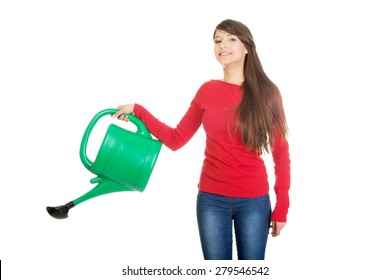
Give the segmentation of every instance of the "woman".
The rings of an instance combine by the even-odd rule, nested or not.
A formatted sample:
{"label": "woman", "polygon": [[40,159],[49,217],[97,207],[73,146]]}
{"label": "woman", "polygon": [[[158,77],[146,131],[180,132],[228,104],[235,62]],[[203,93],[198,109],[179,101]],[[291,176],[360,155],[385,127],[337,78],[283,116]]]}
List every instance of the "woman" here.
{"label": "woman", "polygon": [[[287,126],[281,97],[278,89],[264,72],[256,51],[255,44],[250,30],[243,24],[237,21],[228,19],[221,22],[214,31],[214,50],[217,61],[223,65],[224,80],[211,80],[204,83],[197,92],[188,110],[175,129],[162,123],[138,103],[118,106],[118,112],[112,116],[128,122],[127,114],[133,113],[142,120],[153,135],[173,150],[177,150],[188,142],[202,123],[206,134],[205,157],[198,186],[199,190],[197,200],[197,219],[204,259],[232,259],[232,230],[233,224],[237,248],[238,259],[264,259],[270,224],[272,229],[272,236],[278,236],[285,225],[289,206],[290,168],[289,146],[286,138]],[[276,207],[271,211],[266,167],[261,157],[262,152],[271,152],[275,165],[275,181]]]}

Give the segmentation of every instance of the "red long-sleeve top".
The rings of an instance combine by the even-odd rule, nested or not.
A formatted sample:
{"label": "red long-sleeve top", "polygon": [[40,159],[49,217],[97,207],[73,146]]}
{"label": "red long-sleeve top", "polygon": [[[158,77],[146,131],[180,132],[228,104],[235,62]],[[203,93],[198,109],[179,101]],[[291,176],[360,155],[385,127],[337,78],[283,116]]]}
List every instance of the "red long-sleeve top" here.
{"label": "red long-sleeve top", "polygon": [[[218,80],[211,80],[201,86],[192,101],[188,110],[175,128],[168,126],[160,121],[138,103],[134,105],[134,114],[143,121],[151,133],[165,145],[173,150],[179,149],[189,141],[202,123],[206,134],[206,141],[205,156],[198,186],[201,191],[226,196],[246,198],[261,196],[269,193],[269,184],[265,164],[258,152],[248,149],[243,145],[240,134],[236,131],[234,123],[235,109],[241,99],[241,86]],[[289,146],[287,140],[281,138],[280,134],[276,131],[275,140],[272,152],[273,159],[275,166],[275,182],[276,204],[271,219],[278,222],[285,222],[289,206],[290,168]]]}

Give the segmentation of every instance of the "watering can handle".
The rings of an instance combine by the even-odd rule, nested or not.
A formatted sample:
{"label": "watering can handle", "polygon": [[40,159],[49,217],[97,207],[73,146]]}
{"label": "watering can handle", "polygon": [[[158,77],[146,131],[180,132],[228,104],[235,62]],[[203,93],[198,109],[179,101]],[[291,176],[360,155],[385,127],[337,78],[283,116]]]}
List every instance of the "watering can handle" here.
{"label": "watering can handle", "polygon": [[[88,140],[92,130],[100,118],[106,115],[110,115],[114,114],[119,110],[115,109],[105,109],[96,114],[87,127],[87,128],[84,133],[80,147],[80,157],[83,164],[87,169],[91,171],[93,167],[93,163],[92,161],[88,159],[86,152]],[[126,115],[132,123],[136,125],[137,129],[136,133],[151,138],[151,136],[148,130],[142,121],[136,117],[132,114],[126,114]]]}

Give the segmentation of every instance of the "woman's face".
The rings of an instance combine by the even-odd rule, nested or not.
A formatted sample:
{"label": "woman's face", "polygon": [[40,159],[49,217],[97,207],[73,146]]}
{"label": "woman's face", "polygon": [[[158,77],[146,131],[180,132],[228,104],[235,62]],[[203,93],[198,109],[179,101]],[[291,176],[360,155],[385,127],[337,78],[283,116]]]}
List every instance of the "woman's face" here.
{"label": "woman's face", "polygon": [[236,64],[242,65],[243,67],[246,53],[247,55],[247,50],[244,44],[240,41],[238,37],[221,30],[217,29],[214,36],[214,51],[216,58],[218,62],[225,66]]}

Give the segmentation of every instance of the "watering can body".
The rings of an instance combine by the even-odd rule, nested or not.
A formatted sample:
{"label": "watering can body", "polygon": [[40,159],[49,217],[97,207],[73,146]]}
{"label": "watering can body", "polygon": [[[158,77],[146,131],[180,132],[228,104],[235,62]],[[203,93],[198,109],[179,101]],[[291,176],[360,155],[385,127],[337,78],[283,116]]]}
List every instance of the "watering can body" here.
{"label": "watering can body", "polygon": [[145,188],[150,177],[161,148],[161,142],[152,138],[152,137],[142,121],[131,114],[127,115],[130,121],[137,126],[137,131],[133,132],[125,129],[114,124],[109,125],[106,133],[94,162],[89,159],[86,152],[89,139],[91,132],[99,119],[105,115],[112,115],[118,111],[111,108],[100,112],[91,120],[83,136],[80,148],[80,159],[85,167],[100,178],[113,181],[127,187],[131,190],[142,192]]}
{"label": "watering can body", "polygon": [[155,140],[150,137],[137,133],[132,132],[115,125],[111,124],[108,129],[100,148],[95,161],[92,166],[91,172],[102,178],[108,179],[127,187],[131,190],[140,192],[144,191],[153,169],[161,147],[161,142]]}
{"label": "watering can body", "polygon": [[114,124],[110,124],[103,139],[94,162],[89,159],[87,155],[87,149],[89,138],[94,127],[102,116],[115,114],[117,109],[107,109],[100,112],[91,120],[84,133],[80,147],[80,158],[84,166],[97,177],[92,179],[91,183],[97,183],[97,186],[82,196],[64,205],[55,207],[46,207],[49,214],[56,218],[66,218],[69,209],[82,202],[91,198],[104,194],[121,191],[134,191],[143,192],[149,180],[161,149],[162,143],[152,137],[143,122],[131,114],[127,115],[129,119],[138,128],[135,132],[125,129]]}

